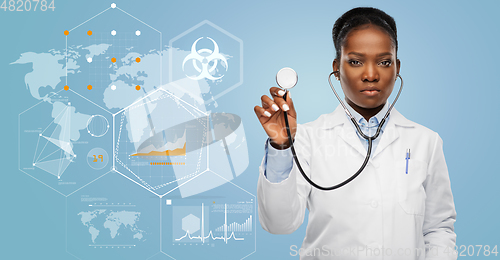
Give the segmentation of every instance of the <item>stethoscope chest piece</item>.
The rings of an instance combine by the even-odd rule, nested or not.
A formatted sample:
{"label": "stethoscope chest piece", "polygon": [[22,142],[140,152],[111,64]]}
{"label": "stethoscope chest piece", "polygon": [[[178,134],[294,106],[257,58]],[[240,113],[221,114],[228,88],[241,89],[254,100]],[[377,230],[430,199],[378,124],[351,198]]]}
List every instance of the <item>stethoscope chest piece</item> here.
{"label": "stethoscope chest piece", "polygon": [[292,88],[297,84],[298,80],[298,75],[293,69],[286,67],[284,68],[283,68],[277,73],[276,77],[276,81],[279,86],[284,89],[287,90]]}

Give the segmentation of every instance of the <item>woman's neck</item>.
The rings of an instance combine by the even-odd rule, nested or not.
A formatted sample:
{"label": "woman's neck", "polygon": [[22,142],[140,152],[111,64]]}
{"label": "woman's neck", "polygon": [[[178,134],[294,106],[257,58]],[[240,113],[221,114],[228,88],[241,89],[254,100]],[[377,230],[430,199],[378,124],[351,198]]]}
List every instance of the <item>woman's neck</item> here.
{"label": "woman's neck", "polygon": [[377,107],[373,108],[365,108],[358,106],[351,101],[352,100],[346,99],[347,103],[357,112],[366,119],[367,123],[368,122],[370,118],[374,116],[380,111],[381,111],[385,104],[385,103]]}

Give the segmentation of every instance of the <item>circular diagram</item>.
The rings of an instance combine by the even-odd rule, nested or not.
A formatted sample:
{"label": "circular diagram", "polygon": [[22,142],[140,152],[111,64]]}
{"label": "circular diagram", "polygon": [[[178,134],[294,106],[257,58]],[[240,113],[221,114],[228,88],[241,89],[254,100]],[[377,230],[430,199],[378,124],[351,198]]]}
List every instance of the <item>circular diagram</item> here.
{"label": "circular diagram", "polygon": [[102,169],[108,164],[109,158],[107,153],[104,149],[96,147],[96,148],[91,149],[87,155],[87,162],[89,166],[93,169],[98,170]]}
{"label": "circular diagram", "polygon": [[89,119],[87,123],[87,127],[88,133],[94,137],[100,137],[105,135],[109,129],[109,123],[107,119],[104,116],[100,115],[94,115],[89,118]]}

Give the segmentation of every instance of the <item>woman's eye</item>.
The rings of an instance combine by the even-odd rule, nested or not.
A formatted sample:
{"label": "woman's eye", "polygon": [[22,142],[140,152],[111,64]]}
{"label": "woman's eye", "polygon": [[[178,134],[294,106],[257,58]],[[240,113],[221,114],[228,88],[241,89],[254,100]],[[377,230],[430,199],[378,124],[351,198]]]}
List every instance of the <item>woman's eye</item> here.
{"label": "woman's eye", "polygon": [[393,63],[389,60],[385,60],[387,61],[382,61],[381,64],[385,66],[389,66]]}
{"label": "woman's eye", "polygon": [[352,65],[360,65],[361,63],[359,61],[355,60],[349,60],[348,63]]}

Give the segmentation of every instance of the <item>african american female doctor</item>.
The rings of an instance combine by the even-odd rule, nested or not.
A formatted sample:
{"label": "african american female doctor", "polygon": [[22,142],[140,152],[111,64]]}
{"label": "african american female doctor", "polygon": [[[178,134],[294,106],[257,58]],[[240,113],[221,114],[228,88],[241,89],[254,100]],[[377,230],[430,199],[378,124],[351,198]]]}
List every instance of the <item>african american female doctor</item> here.
{"label": "african american female doctor", "polygon": [[[316,183],[325,187],[340,183],[352,176],[363,162],[367,151],[368,142],[360,136],[340,105],[331,113],[322,115],[314,121],[297,125],[297,116],[290,93],[284,101],[282,89],[273,86],[270,90],[271,98],[264,94],[261,99],[262,107],[256,105],[254,110],[268,137],[265,147],[266,153],[259,168],[260,174],[258,182],[258,206],[260,222],[263,228],[272,234],[288,234],[293,232],[303,223],[306,207],[309,211],[309,219],[302,247],[295,250],[291,247],[291,254],[299,255],[301,259],[456,259],[454,225],[456,214],[448,172],[443,151],[443,141],[437,133],[421,125],[407,119],[394,108],[382,128],[381,135],[375,140],[369,161],[362,173],[350,183],[334,191],[323,191],[311,186],[301,175],[293,158],[285,127],[283,111],[287,111],[295,151],[305,174]],[[389,107],[388,99],[392,92],[400,70],[400,61],[397,57],[397,31],[394,19],[378,8],[360,7],[349,10],[336,21],[332,31],[336,54],[333,64],[333,71],[343,90],[347,107],[366,135],[372,136]]]}

